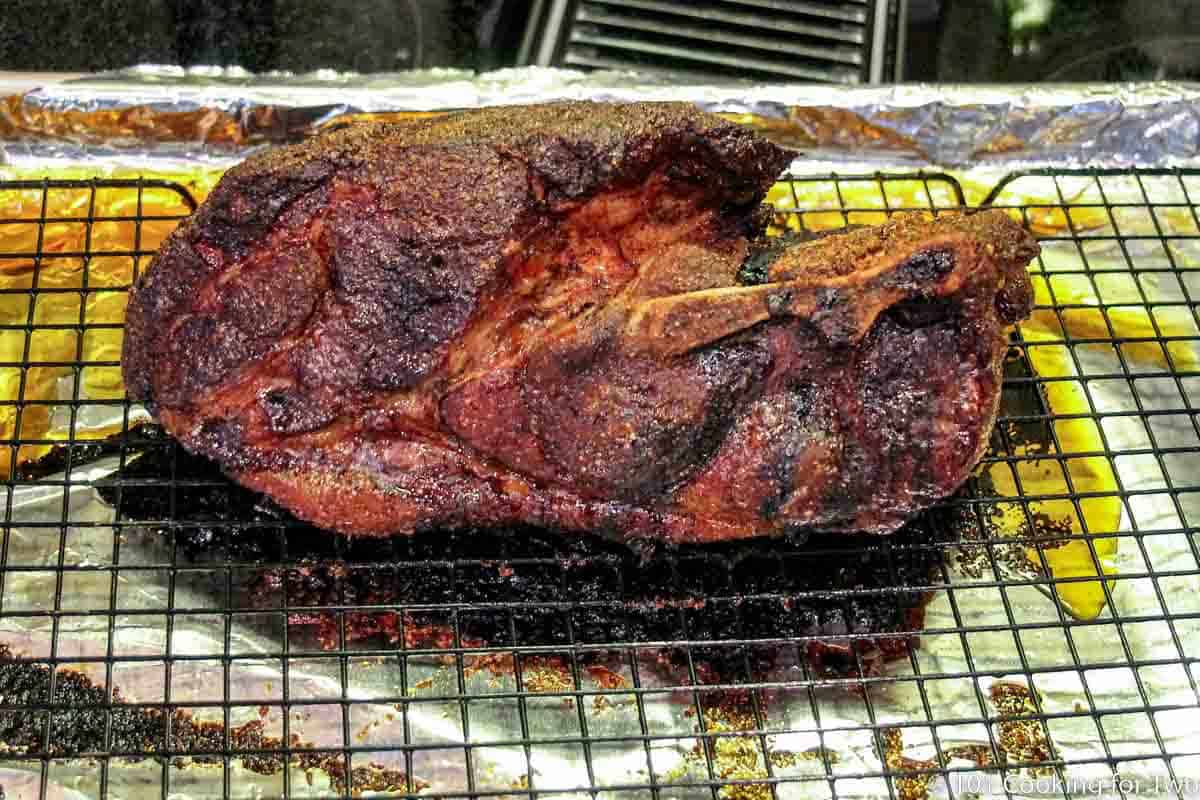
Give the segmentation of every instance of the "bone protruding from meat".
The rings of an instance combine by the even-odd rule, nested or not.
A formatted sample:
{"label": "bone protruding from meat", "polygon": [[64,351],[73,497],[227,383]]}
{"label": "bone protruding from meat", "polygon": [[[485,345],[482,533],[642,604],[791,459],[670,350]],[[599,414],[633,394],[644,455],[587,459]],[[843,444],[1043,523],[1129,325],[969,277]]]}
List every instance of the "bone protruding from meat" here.
{"label": "bone protruding from meat", "polygon": [[[623,333],[624,346],[647,355],[674,356],[702,347],[771,319],[793,318],[809,322],[835,346],[859,343],[882,313],[896,304],[912,298],[939,298],[953,295],[972,282],[995,282],[1003,280],[994,261],[980,256],[989,245],[978,232],[1004,223],[1003,211],[989,211],[980,219],[955,215],[925,224],[927,237],[896,236],[893,245],[870,256],[870,261],[847,264],[837,262],[847,243],[838,237],[830,237],[784,251],[778,260],[787,266],[770,271],[783,279],[748,287],[723,287],[645,299],[632,305]],[[898,229],[922,224],[925,218],[915,213],[900,215],[880,232],[881,238]]]}

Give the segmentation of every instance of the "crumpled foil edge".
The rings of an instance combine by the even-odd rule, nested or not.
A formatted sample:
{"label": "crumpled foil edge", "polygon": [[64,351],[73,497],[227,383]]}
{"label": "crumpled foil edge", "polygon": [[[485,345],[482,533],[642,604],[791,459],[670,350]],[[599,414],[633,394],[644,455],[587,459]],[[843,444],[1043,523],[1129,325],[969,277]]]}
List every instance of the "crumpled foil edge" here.
{"label": "crumpled foil edge", "polygon": [[823,163],[953,167],[992,165],[1009,167],[1171,165],[1200,164],[1200,84],[1168,82],[1112,84],[838,86],[739,82],[700,84],[674,82],[659,75],[609,71],[592,72],[540,67],[508,68],[481,74],[445,69],[366,75],[325,70],[301,75],[282,73],[252,74],[238,68],[145,65],[61,82],[9,97],[0,109],[0,158],[10,166],[65,160],[203,159],[213,165],[233,163],[260,146],[296,140],[361,116],[442,112],[471,107],[588,99],[608,101],[686,101],[735,118]]}

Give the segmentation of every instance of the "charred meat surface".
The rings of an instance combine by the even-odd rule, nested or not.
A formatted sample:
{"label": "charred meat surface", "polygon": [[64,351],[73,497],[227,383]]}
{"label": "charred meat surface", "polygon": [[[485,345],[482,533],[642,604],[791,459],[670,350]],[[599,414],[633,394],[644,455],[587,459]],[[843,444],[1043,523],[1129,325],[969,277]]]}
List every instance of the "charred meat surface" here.
{"label": "charred meat surface", "polygon": [[[252,158],[228,173],[198,212],[171,235],[129,301],[123,365],[127,386],[188,449],[216,460],[228,474],[318,525],[354,534],[379,535],[439,527],[522,523],[636,539],[700,542],[782,533],[795,528],[887,532],[960,485],[981,453],[996,413],[1006,326],[1026,315],[1032,300],[1024,265],[1038,252],[1032,238],[1000,211],[935,219],[902,214],[885,225],[773,248],[762,242],[764,193],[793,156],[751,132],[682,104],[568,104],[478,110],[414,123],[362,125]],[[766,282],[743,286],[737,275],[754,258]]]}

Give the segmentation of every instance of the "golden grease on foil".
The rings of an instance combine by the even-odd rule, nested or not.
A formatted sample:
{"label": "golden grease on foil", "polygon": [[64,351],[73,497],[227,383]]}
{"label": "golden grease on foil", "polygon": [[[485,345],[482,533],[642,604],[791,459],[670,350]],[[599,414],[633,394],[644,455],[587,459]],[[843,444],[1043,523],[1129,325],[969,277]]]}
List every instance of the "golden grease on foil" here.
{"label": "golden grease on foil", "polygon": [[[827,180],[813,181],[779,181],[769,191],[765,201],[777,210],[768,232],[775,235],[789,230],[817,232],[835,230],[851,225],[868,225],[885,223],[888,217],[878,183],[871,181],[847,181],[838,186]],[[899,207],[920,208],[930,204],[928,199],[916,199],[924,189],[921,181],[905,181],[906,186],[889,187],[888,201]]]}
{"label": "golden grease on foil", "polygon": [[[903,731],[899,728],[885,728],[880,731],[881,754],[886,770],[896,773],[915,772],[919,773],[892,777],[897,795],[902,800],[927,800],[929,787],[938,774],[939,761],[935,760],[922,760],[910,758],[904,755]],[[947,764],[953,760],[964,760],[973,762],[979,768],[987,768],[994,765],[990,747],[986,745],[959,745],[942,749],[942,763]]]}
{"label": "golden grease on foil", "polygon": [[1029,717],[1038,713],[1037,703],[1031,690],[1019,683],[998,681],[992,685],[989,693],[990,699],[997,709],[1000,720],[997,745],[1006,763],[1016,763],[1025,764],[1029,774],[1035,776],[1052,774],[1053,768],[1043,764],[1054,757],[1052,745],[1041,722],[1036,718],[1016,719],[1005,719],[1015,717]]}
{"label": "golden grease on foil", "polygon": [[717,736],[709,736],[697,742],[684,756],[682,762],[662,776],[665,783],[684,781],[694,772],[704,773],[706,761],[711,761],[714,777],[722,781],[739,781],[735,784],[718,787],[718,796],[726,800],[769,800],[772,796],[769,767],[776,769],[788,769],[805,762],[836,764],[839,758],[837,753],[828,749],[816,748],[800,752],[789,751],[762,744],[748,694],[744,692],[719,692],[705,697],[702,701],[706,732]]}
{"label": "golden grease on foil", "polygon": [[[1153,321],[1144,307],[1134,306],[1099,308],[1097,297],[1059,279],[1054,272],[1036,272],[1032,277],[1036,309],[1019,327],[1030,369],[1037,378],[1052,379],[1037,385],[1046,408],[1053,417],[1053,438],[1048,429],[1043,441],[1022,441],[1012,436],[1013,463],[996,462],[981,469],[1001,497],[1027,495],[1062,496],[1029,503],[1028,514],[1016,503],[996,505],[993,521],[1000,536],[1033,537],[1076,536],[1025,548],[1027,567],[1035,573],[1042,571],[1042,558],[1055,579],[1115,576],[1118,538],[1112,537],[1086,539],[1077,534],[1111,534],[1120,531],[1122,508],[1117,480],[1097,421],[1074,361],[1089,350],[1112,357],[1117,354],[1112,338],[1142,340],[1120,343],[1120,353],[1134,370],[1138,364],[1151,364],[1164,369],[1195,370],[1200,364],[1196,348],[1186,341],[1152,342],[1158,336],[1180,339],[1195,335],[1190,323],[1156,311]],[[1056,583],[1057,596],[1072,615],[1082,619],[1094,619],[1105,606],[1105,586],[1098,580]],[[1071,494],[1088,495],[1078,500],[1079,515]],[[1089,343],[1070,345],[1074,340],[1094,340]]]}
{"label": "golden grease on foil", "polygon": [[1101,229],[1110,222],[1104,208],[1089,207],[1072,207],[1066,209],[1054,206],[1033,206],[1026,209],[1026,224],[1033,233],[1040,236],[1057,235],[1072,231],[1083,232]]}
{"label": "golden grease on foil", "polygon": [[[884,765],[889,772],[910,772],[918,770],[933,770],[938,766],[935,761],[910,759],[903,754],[903,732],[897,728],[887,728],[880,732],[882,755]],[[937,776],[937,772],[929,771],[920,773],[894,777],[892,779],[899,800],[925,800],[928,796],[929,786]]]}
{"label": "golden grease on foil", "polygon": [[[1102,453],[1105,449],[1096,420],[1088,417],[1092,412],[1082,385],[1078,380],[1052,380],[1038,386],[1050,414],[1058,416],[1086,415],[1053,421],[1053,439],[1046,431],[1046,441],[1012,441],[1014,462],[995,462],[982,469],[1000,497],[1018,498],[1022,495],[1062,497],[1029,502],[1028,513],[1017,502],[993,506],[993,521],[1000,536],[1025,537],[1076,535],[1056,540],[1052,546],[1024,546],[1029,569],[1040,573],[1043,559],[1053,578],[1101,577],[1116,574],[1117,538],[1093,538],[1091,542],[1077,535],[1086,532],[1093,535],[1119,531],[1122,508],[1113,467],[1105,455],[1090,455],[1060,460],[1054,456],[1076,453]],[[1062,341],[1062,328],[1047,329],[1053,311],[1037,311],[1019,327],[1025,343],[1035,344],[1024,349],[1033,374],[1041,378],[1073,378],[1076,374],[1069,353],[1061,346],[1036,346],[1037,342]],[[1081,619],[1094,619],[1105,606],[1105,589],[1099,581],[1057,582],[1056,593],[1069,613]],[[1090,496],[1079,501],[1082,521],[1069,494],[1086,493]],[[1037,529],[1030,531],[1030,520]]]}
{"label": "golden grease on foil", "polygon": [[[1029,717],[1038,713],[1033,693],[1022,684],[997,680],[990,689],[989,697],[997,712],[997,748],[1001,765],[1021,764],[1021,768],[1034,777],[1052,774],[1054,769],[1044,763],[1054,758],[1053,747],[1038,718],[1012,719],[1016,717]],[[880,753],[887,771],[895,773],[918,773],[914,774],[894,775],[891,779],[900,800],[926,800],[929,796],[929,787],[938,775],[937,770],[958,759],[973,762],[979,769],[991,769],[998,766],[988,745],[962,745],[942,748],[940,759],[919,760],[904,755],[903,731],[899,728],[885,728],[880,731]]]}
{"label": "golden grease on foil", "polygon": [[[125,396],[119,368],[127,292],[135,271],[134,257],[114,253],[156,249],[178,221],[145,219],[139,227],[134,220],[138,212],[136,189],[99,188],[93,197],[90,188],[0,190],[0,255],[0,357],[0,401],[23,401],[25,405],[0,404],[0,439],[67,440],[69,420],[53,420],[53,401],[72,398],[73,363],[80,362],[78,397],[84,400],[115,400]],[[171,189],[148,187],[142,192],[142,216],[182,216],[190,210],[180,193]],[[47,442],[20,445],[16,463],[38,460],[52,448]],[[101,438],[117,431],[120,424],[97,427],[76,423],[75,439]],[[193,195],[203,195],[212,184],[212,176],[187,175]],[[13,447],[0,449],[0,470],[7,472],[12,466]],[[80,169],[56,174],[55,178],[76,179],[84,177]],[[136,267],[144,270],[150,258],[142,257]],[[23,326],[34,326],[28,337]],[[8,172],[3,177],[26,177]]]}
{"label": "golden grease on foil", "polygon": [[[704,749],[707,745],[715,777],[720,780],[749,781],[769,778],[769,774],[762,757],[762,749],[755,735],[738,736],[709,738],[697,743],[687,755],[682,766],[685,772],[695,765],[704,764]],[[756,727],[754,717],[736,704],[706,704],[705,713],[708,734],[721,734],[752,730]],[[771,789],[768,783],[739,783],[720,787],[718,796],[727,800],[771,800]]]}
{"label": "golden grease on foil", "polygon": [[[1109,306],[1101,310],[1096,298],[1064,283],[1050,284],[1047,279],[1054,275],[1034,275],[1032,282],[1037,307],[1026,322],[1021,325],[1022,331],[1033,330],[1040,340],[1089,339],[1095,340],[1124,339],[1186,338],[1195,336],[1194,324],[1189,318],[1175,319],[1167,313],[1170,309],[1156,308],[1153,320],[1148,309],[1141,305]],[[1188,341],[1168,341],[1161,344],[1155,341],[1123,342],[1119,348],[1127,360],[1186,371],[1196,370],[1200,363],[1196,348]],[[1111,345],[1106,342],[1078,345],[1082,347],[1111,349]],[[1045,351],[1052,348],[1030,348]]]}
{"label": "golden grease on foil", "polygon": [[[561,659],[554,657],[532,657],[524,659],[521,674],[525,690],[532,693],[555,693],[570,692],[574,690],[574,685],[566,663]],[[564,698],[569,702],[572,698]]]}

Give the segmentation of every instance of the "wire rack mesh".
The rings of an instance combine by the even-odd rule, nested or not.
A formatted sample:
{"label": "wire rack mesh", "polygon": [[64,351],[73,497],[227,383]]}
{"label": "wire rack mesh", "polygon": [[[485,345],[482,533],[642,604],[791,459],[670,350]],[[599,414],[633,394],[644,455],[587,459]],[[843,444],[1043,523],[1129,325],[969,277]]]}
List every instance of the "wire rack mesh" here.
{"label": "wire rack mesh", "polygon": [[[815,535],[732,545],[642,551],[530,529],[437,532],[385,541],[354,541],[310,528],[181,450],[123,397],[118,376],[121,321],[128,287],[167,232],[196,205],[183,186],[149,181],[0,182],[0,423],[7,474],[0,576],[0,776],[6,796],[348,796],[678,798],[894,797],[1184,793],[1200,781],[1195,662],[1200,656],[1200,418],[1200,339],[1195,298],[1200,294],[1199,173],[1164,171],[1023,173],[1005,178],[982,201],[1011,211],[1039,235],[1045,252],[1033,266],[1038,309],[1013,335],[1000,422],[971,484],[890,538]],[[879,222],[898,210],[944,211],[967,205],[962,186],[946,174],[792,177],[774,189],[775,227],[819,230]]]}

